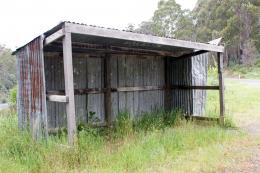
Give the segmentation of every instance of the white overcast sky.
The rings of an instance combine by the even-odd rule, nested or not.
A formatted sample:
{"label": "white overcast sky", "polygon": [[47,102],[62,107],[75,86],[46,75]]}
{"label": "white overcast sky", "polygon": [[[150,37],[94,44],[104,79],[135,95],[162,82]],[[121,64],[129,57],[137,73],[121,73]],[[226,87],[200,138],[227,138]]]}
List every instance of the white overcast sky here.
{"label": "white overcast sky", "polygon": [[[0,31],[0,44],[4,44],[8,47],[14,49],[23,45],[30,41],[34,38],[56,25],[61,21],[70,21],[114,28],[123,29],[130,23],[137,25],[143,21],[148,20],[152,17],[154,11],[156,10],[159,0],[72,0],[74,1],[68,0],[4,0],[1,2],[0,13],[1,18]],[[175,0],[184,8],[191,9],[194,7],[197,0]]]}

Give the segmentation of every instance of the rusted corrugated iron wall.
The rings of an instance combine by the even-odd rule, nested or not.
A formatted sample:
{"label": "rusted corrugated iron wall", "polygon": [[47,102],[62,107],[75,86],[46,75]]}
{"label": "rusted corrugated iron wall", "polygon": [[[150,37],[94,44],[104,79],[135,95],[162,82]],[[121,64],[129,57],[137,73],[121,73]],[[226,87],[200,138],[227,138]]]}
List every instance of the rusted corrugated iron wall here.
{"label": "rusted corrugated iron wall", "polygon": [[46,105],[45,82],[44,72],[43,49],[43,41],[42,37],[38,37],[25,46],[18,50],[16,54],[17,58],[17,62],[18,90],[18,95],[17,99],[18,105],[18,122],[20,128],[27,128],[29,127],[35,138],[39,138],[47,135],[47,126]]}

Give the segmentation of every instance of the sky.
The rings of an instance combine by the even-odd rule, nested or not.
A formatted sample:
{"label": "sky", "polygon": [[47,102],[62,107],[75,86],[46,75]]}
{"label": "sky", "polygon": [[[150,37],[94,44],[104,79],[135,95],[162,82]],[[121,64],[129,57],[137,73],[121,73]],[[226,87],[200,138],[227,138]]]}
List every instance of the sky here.
{"label": "sky", "polygon": [[[72,0],[5,0],[1,2],[0,13],[1,18],[0,31],[0,44],[4,44],[5,46],[14,50],[19,47],[22,46],[41,34],[50,29],[62,21],[70,21],[87,24],[121,29],[125,29],[126,26],[131,23],[137,26],[143,21],[149,20],[152,16],[157,7],[159,0]],[[197,0],[176,0],[183,8],[190,9],[194,7]]]}

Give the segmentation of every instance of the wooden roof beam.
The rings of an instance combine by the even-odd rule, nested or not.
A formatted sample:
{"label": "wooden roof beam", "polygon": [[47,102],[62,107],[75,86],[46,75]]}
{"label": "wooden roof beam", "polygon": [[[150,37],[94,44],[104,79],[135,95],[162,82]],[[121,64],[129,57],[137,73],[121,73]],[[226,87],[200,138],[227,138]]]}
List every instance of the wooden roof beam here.
{"label": "wooden roof beam", "polygon": [[45,46],[63,37],[64,35],[64,31],[65,30],[61,29],[51,35],[45,38],[44,42],[44,46]]}
{"label": "wooden roof beam", "polygon": [[165,46],[170,46],[198,50],[202,50],[216,52],[224,52],[224,47],[222,46],[215,45],[204,43],[200,43],[188,41],[174,39],[155,36],[136,33],[109,29],[90,26],[72,23],[66,23],[65,21],[65,28],[67,32],[86,35],[116,39],[124,40],[133,41],[144,43],[148,43],[160,45]]}

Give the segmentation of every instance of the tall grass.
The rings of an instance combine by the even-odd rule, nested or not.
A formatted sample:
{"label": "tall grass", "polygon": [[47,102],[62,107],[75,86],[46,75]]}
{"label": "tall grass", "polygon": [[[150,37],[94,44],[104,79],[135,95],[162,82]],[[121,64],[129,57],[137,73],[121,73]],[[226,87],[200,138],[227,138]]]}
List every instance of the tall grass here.
{"label": "tall grass", "polygon": [[75,147],[66,146],[67,142],[66,135],[64,134],[50,136],[48,142],[44,141],[34,142],[28,132],[22,132],[17,129],[17,119],[14,112],[8,112],[0,113],[0,172],[150,172],[152,167],[159,167],[165,163],[176,161],[180,156],[199,148],[209,146],[218,143],[222,144],[240,136],[241,134],[237,132],[224,129],[215,124],[210,126],[201,125],[181,119],[181,112],[177,111],[156,111],[150,114],[146,113],[136,120],[131,119],[129,113],[125,112],[120,113],[113,129],[93,128],[89,126],[82,127],[78,135],[78,141]]}

